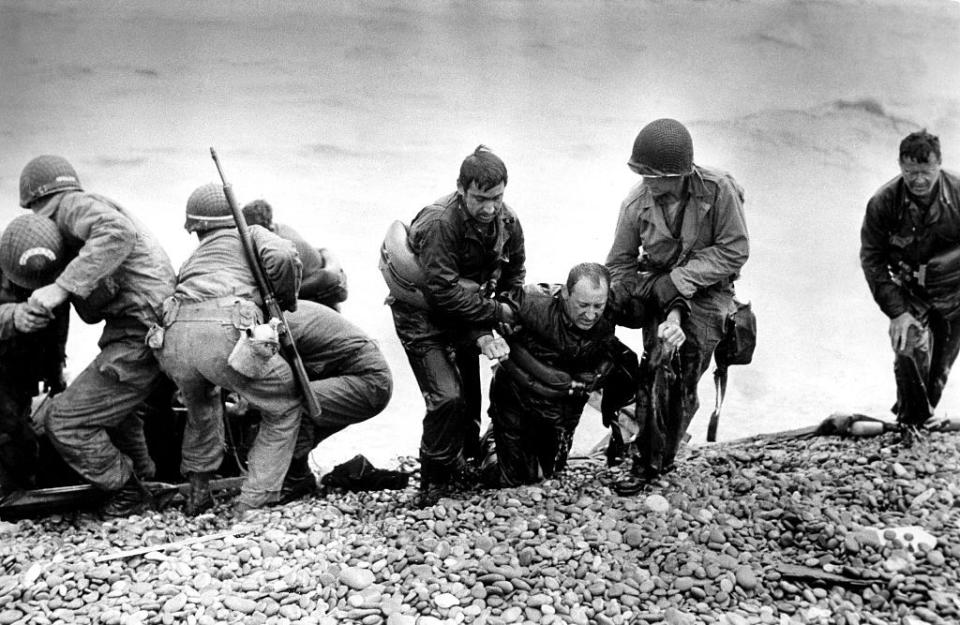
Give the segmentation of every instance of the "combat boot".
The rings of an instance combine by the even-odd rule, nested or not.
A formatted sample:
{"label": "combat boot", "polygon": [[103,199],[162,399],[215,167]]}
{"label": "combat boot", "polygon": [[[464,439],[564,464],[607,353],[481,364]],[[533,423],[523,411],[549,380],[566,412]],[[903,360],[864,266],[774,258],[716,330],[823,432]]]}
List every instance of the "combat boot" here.
{"label": "combat boot", "polygon": [[184,507],[184,513],[189,516],[196,516],[202,512],[213,507],[215,503],[209,485],[211,472],[190,472],[188,476],[190,487]]}
{"label": "combat boot", "polygon": [[124,517],[135,514],[140,514],[153,508],[153,498],[134,473],[120,489],[112,493],[101,509],[101,514],[105,517],[109,518]]}
{"label": "combat boot", "polygon": [[280,493],[279,504],[285,504],[317,491],[318,488],[316,478],[310,468],[307,455],[302,457],[293,459],[283,482]]}
{"label": "combat boot", "polygon": [[448,494],[450,477],[450,472],[436,462],[421,458],[420,485],[413,502],[414,506],[420,509],[430,507],[437,504],[441,498]]}

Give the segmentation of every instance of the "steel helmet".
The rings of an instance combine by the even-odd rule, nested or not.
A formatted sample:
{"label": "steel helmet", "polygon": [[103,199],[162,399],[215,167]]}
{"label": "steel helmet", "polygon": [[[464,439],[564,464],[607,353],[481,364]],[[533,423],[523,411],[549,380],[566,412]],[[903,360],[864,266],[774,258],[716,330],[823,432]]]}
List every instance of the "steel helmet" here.
{"label": "steel helmet", "polygon": [[186,219],[184,227],[189,232],[200,232],[220,228],[231,227],[235,225],[233,214],[221,185],[214,183],[209,183],[196,188],[188,199],[186,206]]}
{"label": "steel helmet", "polygon": [[21,215],[12,220],[0,237],[0,269],[11,282],[23,288],[33,290],[52,283],[61,272],[66,263],[63,239],[58,227],[51,219],[31,213]]}
{"label": "steel helmet", "polygon": [[636,137],[628,166],[638,174],[646,176],[668,176],[687,175],[693,171],[693,148],[692,139],[687,129],[679,122],[673,119],[664,118],[653,121],[646,125]]}
{"label": "steel helmet", "polygon": [[75,170],[65,158],[54,155],[41,155],[31,160],[23,169],[20,178],[20,206],[26,208],[35,201],[51,194],[68,190],[82,191],[79,179]]}

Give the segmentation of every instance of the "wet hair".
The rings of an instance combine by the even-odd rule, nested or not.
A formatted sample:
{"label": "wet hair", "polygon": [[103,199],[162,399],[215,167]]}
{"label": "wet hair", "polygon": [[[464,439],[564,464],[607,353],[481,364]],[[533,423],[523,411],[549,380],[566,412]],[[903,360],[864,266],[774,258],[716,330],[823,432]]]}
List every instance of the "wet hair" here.
{"label": "wet hair", "polygon": [[569,272],[566,284],[567,291],[571,292],[577,283],[584,278],[590,279],[592,285],[596,287],[603,285],[609,287],[611,279],[609,270],[602,264],[591,262],[585,262],[575,265]]}
{"label": "wet hair", "polygon": [[465,192],[469,190],[471,183],[475,183],[478,190],[485,191],[501,183],[506,184],[508,179],[506,166],[503,161],[485,146],[481,144],[475,149],[473,153],[465,158],[461,165],[458,182]]}
{"label": "wet hair", "polygon": [[273,217],[272,207],[265,199],[257,199],[246,204],[242,210],[245,219],[248,225],[259,225],[268,229],[272,227]]}
{"label": "wet hair", "polygon": [[931,154],[935,156],[937,162],[941,161],[941,155],[940,142],[938,137],[927,132],[925,128],[921,130],[907,135],[900,144],[899,151],[899,158],[901,161],[908,158],[920,163],[928,162]]}

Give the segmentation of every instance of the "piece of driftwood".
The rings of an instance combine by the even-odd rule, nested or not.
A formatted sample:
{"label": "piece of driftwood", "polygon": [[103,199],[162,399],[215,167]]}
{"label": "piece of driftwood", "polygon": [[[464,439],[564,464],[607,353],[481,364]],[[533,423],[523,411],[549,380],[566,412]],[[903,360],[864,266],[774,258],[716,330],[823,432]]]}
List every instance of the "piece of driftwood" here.
{"label": "piece of driftwood", "polygon": [[782,576],[794,579],[800,579],[821,582],[834,585],[863,586],[868,586],[877,580],[860,578],[828,572],[818,568],[811,567],[780,562],[776,565],[776,569]]}
{"label": "piece of driftwood", "polygon": [[[76,485],[14,492],[0,500],[0,519],[16,519],[53,513],[95,507],[104,501],[107,494],[89,484]],[[161,508],[167,504],[171,498],[178,494],[186,495],[189,490],[189,483],[171,484],[156,482],[146,482],[145,486],[153,495]],[[243,477],[230,477],[212,480],[209,485],[212,492],[238,489],[243,482]]]}
{"label": "piece of driftwood", "polygon": [[111,554],[107,554],[97,557],[95,562],[100,563],[120,559],[124,559],[149,553],[171,549],[176,549],[191,545],[234,536],[246,532],[235,530],[233,531],[228,531],[171,542],[127,550]]}

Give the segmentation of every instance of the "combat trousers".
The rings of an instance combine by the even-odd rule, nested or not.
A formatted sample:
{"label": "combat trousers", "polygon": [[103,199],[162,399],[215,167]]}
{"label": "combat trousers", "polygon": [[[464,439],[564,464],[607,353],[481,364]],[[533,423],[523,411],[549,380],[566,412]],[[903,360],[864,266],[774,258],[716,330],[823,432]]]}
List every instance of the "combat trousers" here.
{"label": "combat trousers", "polygon": [[[644,441],[638,441],[642,456],[652,472],[657,473],[670,467],[685,438],[686,432],[699,407],[698,388],[699,381],[710,365],[713,354],[723,334],[727,317],[733,310],[733,287],[728,285],[712,287],[698,293],[689,300],[690,310],[683,318],[681,326],[686,338],[679,350],[679,357],[671,360],[672,374],[665,380],[654,371],[648,371],[641,377],[646,387],[640,392],[650,399],[646,410],[656,410],[661,420],[662,432],[657,433],[662,439],[662,449],[644,449]],[[657,328],[665,317],[659,316],[643,327],[644,350],[648,358],[658,352]],[[658,400],[662,404],[665,397],[673,406],[653,406]],[[637,415],[649,423],[651,415]],[[643,366],[655,368],[655,364],[649,361]],[[649,437],[651,433],[646,430],[642,435]]]}
{"label": "combat trousers", "polygon": [[154,355],[144,342],[147,329],[139,320],[127,319],[107,319],[99,344],[101,351],[91,364],[86,367],[67,388],[47,403],[43,417],[46,432],[54,446],[69,466],[98,488],[109,491],[117,490],[127,482],[135,471],[152,475],[153,464],[146,447],[142,422],[133,413],[160,382],[162,375]]}
{"label": "combat trousers", "polygon": [[372,341],[362,347],[342,366],[337,375],[314,380],[314,372],[309,369],[309,355],[302,354],[308,375],[311,379],[310,387],[321,407],[321,415],[317,421],[306,418],[302,420],[293,457],[298,460],[306,457],[314,447],[328,437],[350,425],[364,421],[380,413],[387,405],[392,394],[392,375],[387,363],[378,347]]}
{"label": "combat trousers", "polygon": [[960,320],[947,320],[935,310],[931,310],[923,322],[923,328],[911,327],[908,332],[908,340],[904,349],[895,353],[894,370],[897,387],[897,401],[892,410],[897,416],[898,422],[908,425],[919,426],[934,415],[934,409],[939,402],[952,366],[960,351]]}
{"label": "combat trousers", "polygon": [[420,448],[421,459],[438,467],[455,469],[467,458],[476,458],[479,454],[480,414],[481,406],[479,367],[479,349],[471,342],[465,329],[448,327],[440,323],[430,314],[399,302],[391,304],[396,332],[403,346],[426,404]]}
{"label": "combat trousers", "polygon": [[248,454],[248,472],[238,500],[255,508],[278,500],[282,482],[291,460],[303,409],[300,395],[292,370],[280,355],[273,355],[263,377],[251,378],[238,373],[228,365],[227,360],[239,337],[238,318],[251,323],[260,318],[260,312],[253,303],[229,297],[207,302],[170,306],[164,316],[165,333],[162,347],[156,351],[160,366],[177,385],[188,414],[183,441],[181,471],[185,473],[217,471],[224,455],[223,407],[219,387],[237,393],[260,411],[262,418],[257,436]]}
{"label": "combat trousers", "polygon": [[[489,412],[496,446],[497,468],[493,482],[503,488],[538,482],[542,478],[550,478],[565,467],[573,436],[582,414],[587,397],[552,399],[538,397],[523,389],[502,369],[498,369],[491,384],[490,405]],[[485,466],[484,474],[493,469]]]}

